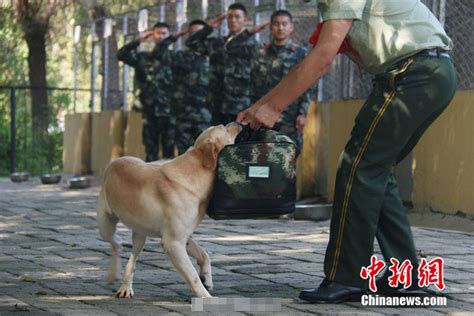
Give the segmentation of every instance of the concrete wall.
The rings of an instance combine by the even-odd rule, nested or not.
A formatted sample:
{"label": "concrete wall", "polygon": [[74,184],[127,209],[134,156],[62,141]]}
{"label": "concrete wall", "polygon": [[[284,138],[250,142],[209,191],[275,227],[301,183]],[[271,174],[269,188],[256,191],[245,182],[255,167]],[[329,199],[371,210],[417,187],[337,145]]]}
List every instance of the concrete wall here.
{"label": "concrete wall", "polygon": [[335,178],[339,157],[345,145],[349,138],[352,128],[354,124],[354,120],[363,103],[363,100],[351,100],[349,101],[342,101],[330,103],[328,107],[329,114],[328,135],[329,139],[328,144],[328,158],[327,162],[328,168],[328,176],[327,185],[328,199],[331,203],[334,195]]}
{"label": "concrete wall", "polygon": [[89,150],[90,146],[89,131],[90,117],[88,113],[79,113],[81,114],[67,115],[65,118],[65,130],[63,142],[63,164],[64,172],[67,173],[79,175],[87,173],[89,166]]}
{"label": "concrete wall", "polygon": [[145,161],[145,149],[142,140],[142,114],[132,111],[127,113],[127,121],[124,138],[124,156],[132,156],[140,158]]}
{"label": "concrete wall", "polygon": [[419,210],[433,209],[445,213],[454,214],[459,211],[467,214],[474,215],[474,90],[458,91],[450,105],[435,123],[428,130],[414,151],[413,169],[414,173],[414,184],[413,201]]}
{"label": "concrete wall", "polygon": [[[414,150],[413,159],[413,187],[412,200],[417,211],[432,209],[446,213],[455,213],[459,211],[474,216],[474,123],[474,90],[458,91],[450,106],[428,130]],[[355,117],[363,104],[363,100],[353,100],[330,103],[330,110],[328,160],[328,200],[333,201],[335,178],[338,159],[349,136],[354,123]]]}
{"label": "concrete wall", "polygon": [[101,176],[105,168],[109,162],[123,155],[124,133],[126,120],[123,112],[119,111],[105,111],[107,112],[94,113],[92,119],[92,138],[91,142],[92,150],[92,156],[91,165],[93,174]]}
{"label": "concrete wall", "polygon": [[[93,175],[101,175],[109,162],[121,156],[133,156],[143,159],[145,158],[145,151],[142,142],[142,118],[140,113],[131,112],[125,113],[117,110],[93,114],[92,125],[93,142],[89,142],[89,114],[72,114],[66,116],[66,132],[64,138],[64,152],[63,159],[66,172],[81,174],[87,173],[89,159],[87,146],[92,145],[91,163]],[[304,131],[305,143],[297,164],[297,194],[299,198],[310,197],[314,195],[315,179],[315,172],[317,165],[315,158],[315,152],[320,128],[317,107],[313,102],[309,109],[307,123]]]}
{"label": "concrete wall", "polygon": [[[412,199],[417,210],[425,210],[432,209],[448,213],[462,212],[474,216],[474,123],[474,91],[458,91],[450,106],[426,133],[414,151],[413,158],[413,190]],[[108,162],[123,155],[132,155],[144,159],[144,150],[141,140],[141,117],[140,113],[104,112],[94,114],[92,122],[93,138],[91,143],[88,134],[89,123],[88,114],[76,114],[66,116],[66,130],[64,138],[64,172],[77,174],[86,173],[88,164],[88,146],[92,145],[92,172],[100,176]],[[327,172],[327,193],[329,201],[332,201],[337,163],[340,154],[349,137],[356,115],[363,104],[363,100],[351,100],[317,105],[313,103],[310,108],[305,132],[305,144],[297,165],[298,179],[298,197],[303,198],[314,195],[320,180],[318,176]]]}

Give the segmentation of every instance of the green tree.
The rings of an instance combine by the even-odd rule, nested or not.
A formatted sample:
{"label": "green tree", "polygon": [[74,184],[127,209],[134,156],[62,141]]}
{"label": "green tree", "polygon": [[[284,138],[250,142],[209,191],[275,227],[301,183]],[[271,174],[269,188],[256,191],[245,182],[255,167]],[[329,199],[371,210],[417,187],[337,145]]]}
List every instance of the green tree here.
{"label": "green tree", "polygon": [[23,36],[28,47],[28,75],[31,88],[32,134],[33,143],[37,149],[47,148],[50,144],[48,132],[49,118],[47,83],[47,71],[46,64],[47,60],[46,49],[46,41],[50,25],[50,20],[65,3],[63,0],[50,0],[46,1],[36,0],[15,0],[13,6],[18,22],[23,32]]}

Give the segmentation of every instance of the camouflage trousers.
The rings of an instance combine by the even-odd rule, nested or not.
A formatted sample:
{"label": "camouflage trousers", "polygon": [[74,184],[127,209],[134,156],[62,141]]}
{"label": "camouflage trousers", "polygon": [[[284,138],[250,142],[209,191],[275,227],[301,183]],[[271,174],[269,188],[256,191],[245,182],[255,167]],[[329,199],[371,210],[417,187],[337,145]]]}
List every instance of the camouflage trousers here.
{"label": "camouflage trousers", "polygon": [[178,153],[181,154],[185,152],[189,147],[193,145],[195,140],[200,134],[204,130],[210,126],[210,124],[205,122],[199,122],[183,120],[178,119],[176,127],[176,144],[178,149]]}
{"label": "camouflage trousers", "polygon": [[296,123],[291,124],[283,123],[277,123],[273,128],[273,130],[275,130],[284,134],[291,138],[295,143],[296,147],[296,157],[298,157],[301,152],[303,144],[303,134],[298,132],[295,126]]}
{"label": "camouflage trousers", "polygon": [[163,154],[163,158],[174,158],[174,150],[175,128],[174,119],[168,116],[162,116],[158,117],[154,116],[144,116],[143,119],[144,120],[142,132],[142,140],[145,147],[146,155],[146,161],[149,162],[158,160],[159,158],[160,146]]}

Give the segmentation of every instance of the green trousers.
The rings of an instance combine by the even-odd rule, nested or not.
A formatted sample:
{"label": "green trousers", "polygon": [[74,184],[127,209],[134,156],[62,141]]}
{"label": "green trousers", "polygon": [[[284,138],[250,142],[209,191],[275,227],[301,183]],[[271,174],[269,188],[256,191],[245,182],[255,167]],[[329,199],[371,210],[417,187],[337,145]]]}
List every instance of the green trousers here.
{"label": "green trousers", "polygon": [[142,132],[142,141],[145,147],[146,158],[146,162],[155,161],[159,159],[160,146],[162,148],[163,158],[174,158],[175,134],[175,121],[174,117],[164,116],[157,117],[153,115],[143,115],[144,120]]}
{"label": "green trousers", "polygon": [[369,265],[373,250],[375,236],[381,248],[386,264],[390,264],[390,258],[395,258],[401,261],[408,259],[414,264],[418,262],[411,230],[392,170],[394,166],[410,153],[424,132],[449,104],[453,97],[456,89],[456,74],[451,59],[444,57],[434,57],[417,54],[397,63],[386,72],[375,77],[373,90],[358,114],[349,140],[340,157],[337,173],[329,242],[325,256],[324,269],[327,278],[342,284],[363,288],[367,287],[367,281],[360,277],[361,267]]}

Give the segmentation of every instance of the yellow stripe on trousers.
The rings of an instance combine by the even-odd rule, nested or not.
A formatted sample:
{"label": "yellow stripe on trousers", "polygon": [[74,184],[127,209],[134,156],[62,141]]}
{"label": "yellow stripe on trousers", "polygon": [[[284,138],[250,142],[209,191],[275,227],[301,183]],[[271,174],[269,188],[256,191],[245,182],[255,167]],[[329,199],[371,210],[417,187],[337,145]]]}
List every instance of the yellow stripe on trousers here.
{"label": "yellow stripe on trousers", "polygon": [[394,76],[391,81],[393,89],[388,96],[372,122],[351,168],[350,176],[346,188],[340,222],[335,254],[331,271],[329,275],[329,280],[334,280],[341,250],[341,246],[349,199],[356,170],[378,123],[393,99],[396,93],[394,81],[396,76],[405,72],[413,61],[413,59],[409,58],[400,71],[396,74]]}

